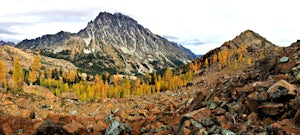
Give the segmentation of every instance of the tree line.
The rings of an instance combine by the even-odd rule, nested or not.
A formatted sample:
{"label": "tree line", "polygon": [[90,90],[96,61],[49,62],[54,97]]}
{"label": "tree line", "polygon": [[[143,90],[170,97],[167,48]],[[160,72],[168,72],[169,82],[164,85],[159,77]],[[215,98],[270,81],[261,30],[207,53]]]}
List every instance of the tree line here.
{"label": "tree line", "polygon": [[[121,75],[119,74],[111,75],[107,72],[102,75],[98,74],[91,79],[89,79],[81,73],[78,73],[76,69],[67,69],[46,67],[41,65],[40,58],[40,54],[41,53],[37,52],[28,70],[23,69],[21,65],[18,57],[14,57],[14,63],[12,71],[8,72],[5,68],[4,64],[0,59],[0,87],[6,90],[19,91],[23,89],[22,85],[25,83],[28,85],[36,85],[43,86],[49,88],[55,96],[60,96],[61,93],[67,92],[71,92],[76,94],[80,100],[85,101],[90,101],[101,98],[120,98],[139,95],[146,94],[158,93],[162,91],[170,90],[174,90],[184,86],[190,81],[192,80],[192,72],[190,71],[184,74],[174,74],[174,70],[167,68],[163,74],[157,74],[155,70],[153,73],[147,73],[142,77],[138,77],[134,79],[131,79],[127,76]],[[8,76],[11,76],[13,84],[13,87],[8,87]]]}

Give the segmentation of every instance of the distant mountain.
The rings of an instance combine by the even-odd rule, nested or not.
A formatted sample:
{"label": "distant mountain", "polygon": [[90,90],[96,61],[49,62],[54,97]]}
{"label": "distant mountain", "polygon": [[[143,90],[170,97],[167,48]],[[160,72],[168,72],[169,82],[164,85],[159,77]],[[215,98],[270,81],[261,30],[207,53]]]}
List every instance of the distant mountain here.
{"label": "distant mountain", "polygon": [[[29,49],[49,49],[51,50],[57,46],[59,46],[61,45],[72,36],[73,36],[76,34],[67,32],[61,31],[53,35],[48,34],[41,37],[39,37],[35,39],[30,40],[26,39],[20,42],[17,46],[18,48]],[[55,50],[57,51],[61,51],[61,49],[59,50]]]}
{"label": "distant mountain", "polygon": [[12,42],[7,41],[9,42],[7,42],[2,40],[0,40],[0,47],[2,45],[6,45],[15,46],[16,44]]}
{"label": "distant mountain", "polygon": [[72,62],[83,70],[90,72],[94,72],[109,71],[114,73],[117,72],[128,74],[135,74],[149,72],[169,67],[177,67],[183,64],[185,64],[197,57],[189,50],[178,44],[171,42],[164,38],[154,34],[149,30],[140,25],[137,21],[127,16],[120,13],[111,14],[106,12],[102,12],[93,20],[88,23],[87,27],[75,34],[66,32],[62,32],[52,35],[47,35],[31,40],[25,40],[19,43],[17,47],[25,49],[40,49],[43,55],[45,55],[57,58],[62,58]]}

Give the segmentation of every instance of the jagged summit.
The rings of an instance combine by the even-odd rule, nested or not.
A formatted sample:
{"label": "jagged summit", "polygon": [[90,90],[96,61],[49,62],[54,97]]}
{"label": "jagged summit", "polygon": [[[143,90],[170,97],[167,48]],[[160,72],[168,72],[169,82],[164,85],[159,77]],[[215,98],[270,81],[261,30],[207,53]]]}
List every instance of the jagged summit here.
{"label": "jagged summit", "polygon": [[87,72],[111,71],[113,73],[119,72],[129,74],[133,74],[149,72],[167,67],[176,67],[189,62],[196,57],[192,52],[184,47],[159,36],[153,33],[141,25],[137,23],[137,21],[128,16],[118,13],[113,14],[106,12],[101,12],[96,18],[88,23],[86,27],[75,34],[66,32],[62,32],[52,35],[46,35],[36,39],[23,41],[16,47],[23,48],[39,49],[42,50],[42,54],[53,57],[66,59],[72,62],[83,70],[87,70]]}

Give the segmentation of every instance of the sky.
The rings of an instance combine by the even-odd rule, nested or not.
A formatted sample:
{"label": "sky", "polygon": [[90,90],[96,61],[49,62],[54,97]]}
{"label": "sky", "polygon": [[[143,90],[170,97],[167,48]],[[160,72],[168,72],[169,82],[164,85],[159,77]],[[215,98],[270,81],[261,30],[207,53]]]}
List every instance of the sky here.
{"label": "sky", "polygon": [[220,46],[225,42],[231,40],[242,32],[249,29],[258,33],[273,43],[280,46],[287,46],[299,39],[300,31],[299,4],[298,0],[273,0],[271,1],[253,0],[184,0],[93,0],[2,0],[0,11],[0,40],[18,42],[25,39],[33,39],[46,34],[54,34],[60,31],[66,31],[76,33],[87,25],[88,22],[96,18],[99,13],[104,11],[112,13],[119,12],[129,16],[136,20],[140,24],[154,33],[162,36],[171,41],[177,42],[189,49],[196,54],[204,54],[210,50]]}

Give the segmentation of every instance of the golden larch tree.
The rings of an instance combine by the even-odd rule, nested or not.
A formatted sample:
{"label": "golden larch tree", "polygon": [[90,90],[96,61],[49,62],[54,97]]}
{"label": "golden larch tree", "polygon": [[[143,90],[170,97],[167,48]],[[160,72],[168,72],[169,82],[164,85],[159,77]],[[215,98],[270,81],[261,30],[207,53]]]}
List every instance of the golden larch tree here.
{"label": "golden larch tree", "polygon": [[24,82],[24,74],[21,64],[19,62],[19,58],[16,56],[14,59],[14,65],[12,77],[13,79],[14,86],[13,86],[15,90],[20,90],[21,88],[22,83]]}
{"label": "golden larch tree", "polygon": [[7,89],[7,81],[5,75],[6,77],[6,71],[4,66],[4,62],[3,64],[2,60],[0,60],[0,88],[2,85],[5,90]]}
{"label": "golden larch tree", "polygon": [[41,68],[40,57],[40,52],[38,51],[36,56],[35,56],[33,61],[31,65],[31,71],[29,72],[29,76],[28,80],[30,83],[31,86],[32,84],[33,83],[37,81],[38,74]]}
{"label": "golden larch tree", "polygon": [[209,66],[209,63],[207,58],[206,58],[204,63],[206,68],[210,67]]}

